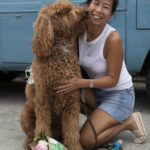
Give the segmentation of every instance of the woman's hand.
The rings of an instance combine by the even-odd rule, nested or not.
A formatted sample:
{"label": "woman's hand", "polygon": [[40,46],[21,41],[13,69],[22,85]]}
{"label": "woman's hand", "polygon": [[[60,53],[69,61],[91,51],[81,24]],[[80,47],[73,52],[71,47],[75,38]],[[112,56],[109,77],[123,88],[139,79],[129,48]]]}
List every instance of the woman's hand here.
{"label": "woman's hand", "polygon": [[77,89],[82,88],[82,82],[81,84],[82,78],[75,77],[67,81],[58,83],[58,86],[55,88],[56,92],[56,93],[60,93],[63,92],[65,94]]}

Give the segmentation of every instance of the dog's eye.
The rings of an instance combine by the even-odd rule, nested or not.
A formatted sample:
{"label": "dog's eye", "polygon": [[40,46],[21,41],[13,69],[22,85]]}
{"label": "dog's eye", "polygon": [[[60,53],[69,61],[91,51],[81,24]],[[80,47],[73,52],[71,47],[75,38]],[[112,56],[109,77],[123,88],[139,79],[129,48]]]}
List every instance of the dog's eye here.
{"label": "dog's eye", "polygon": [[90,11],[86,10],[84,11],[87,16],[89,13],[89,12]]}

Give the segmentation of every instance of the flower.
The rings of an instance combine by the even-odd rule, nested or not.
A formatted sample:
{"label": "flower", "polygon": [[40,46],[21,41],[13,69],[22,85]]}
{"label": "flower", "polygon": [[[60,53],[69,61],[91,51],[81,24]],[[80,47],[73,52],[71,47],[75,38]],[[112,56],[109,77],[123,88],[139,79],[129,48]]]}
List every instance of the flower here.
{"label": "flower", "polygon": [[38,143],[38,145],[33,149],[36,150],[48,150],[48,143],[46,141],[42,140],[41,139]]}

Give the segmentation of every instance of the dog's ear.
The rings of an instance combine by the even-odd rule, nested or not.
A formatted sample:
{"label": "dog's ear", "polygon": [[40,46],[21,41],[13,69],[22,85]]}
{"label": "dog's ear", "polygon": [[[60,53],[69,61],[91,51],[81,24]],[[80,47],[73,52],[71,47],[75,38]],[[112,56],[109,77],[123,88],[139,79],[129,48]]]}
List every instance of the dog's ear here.
{"label": "dog's ear", "polygon": [[49,14],[50,10],[50,5],[47,6],[49,7],[44,7],[39,13],[38,17],[34,24],[34,34],[32,44],[32,49],[33,53],[37,55],[37,56],[44,57],[50,56],[51,52],[51,49],[53,45],[54,37],[53,32],[53,28]]}

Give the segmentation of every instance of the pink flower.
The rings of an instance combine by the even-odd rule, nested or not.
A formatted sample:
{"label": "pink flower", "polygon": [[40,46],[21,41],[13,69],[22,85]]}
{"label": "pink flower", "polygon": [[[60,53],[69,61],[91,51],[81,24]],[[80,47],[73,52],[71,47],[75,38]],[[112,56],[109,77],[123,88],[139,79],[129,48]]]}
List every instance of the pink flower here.
{"label": "pink flower", "polygon": [[33,149],[36,150],[48,150],[47,142],[43,140],[42,140],[38,142],[38,145]]}

